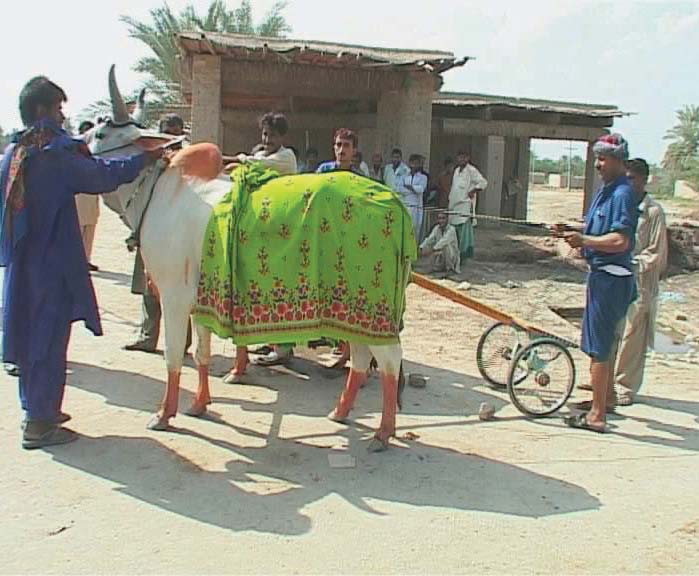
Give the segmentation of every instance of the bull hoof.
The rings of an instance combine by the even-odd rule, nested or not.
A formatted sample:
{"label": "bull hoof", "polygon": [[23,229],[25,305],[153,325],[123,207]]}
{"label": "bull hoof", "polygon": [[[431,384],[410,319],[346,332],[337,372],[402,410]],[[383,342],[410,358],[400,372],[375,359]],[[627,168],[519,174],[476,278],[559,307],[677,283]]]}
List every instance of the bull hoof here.
{"label": "bull hoof", "polygon": [[203,417],[207,412],[207,406],[205,405],[201,406],[193,405],[184,412],[188,416],[198,418]]}
{"label": "bull hoof", "polygon": [[240,384],[245,382],[245,374],[235,373],[231,370],[223,379],[223,383],[228,384]]}
{"label": "bull hoof", "polygon": [[386,451],[389,447],[389,440],[382,440],[378,437],[374,437],[367,448],[368,452],[377,453]]}
{"label": "bull hoof", "polygon": [[389,443],[388,439],[386,440],[382,440],[375,436],[370,443],[367,449],[369,452],[376,453],[387,451],[389,447]]}
{"label": "bull hoof", "polygon": [[342,424],[347,424],[348,422],[348,417],[341,417],[337,414],[335,410],[332,410],[328,415],[328,419],[334,422]]}
{"label": "bull hoof", "polygon": [[169,428],[169,417],[165,417],[158,414],[154,414],[148,424],[147,429],[155,431],[167,431]]}

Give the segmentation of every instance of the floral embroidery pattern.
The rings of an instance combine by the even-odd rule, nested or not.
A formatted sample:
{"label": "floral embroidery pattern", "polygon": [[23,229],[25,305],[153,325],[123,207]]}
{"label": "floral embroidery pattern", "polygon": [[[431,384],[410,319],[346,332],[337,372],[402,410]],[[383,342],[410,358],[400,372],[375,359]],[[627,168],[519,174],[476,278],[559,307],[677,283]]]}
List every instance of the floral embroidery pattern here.
{"label": "floral embroidery pattern", "polygon": [[270,208],[271,204],[271,200],[269,197],[265,197],[262,202],[262,208],[259,216],[260,220],[264,222],[268,222],[271,217],[271,212]]}
{"label": "floral embroidery pattern", "polygon": [[264,276],[268,275],[270,271],[269,264],[269,254],[266,248],[262,247],[258,252],[258,260],[260,264],[259,271],[260,275]]}
{"label": "floral embroidery pattern", "polygon": [[[199,321],[219,335],[240,344],[302,340],[324,336],[377,344],[395,342],[404,306],[403,291],[407,268],[415,252],[412,227],[402,225],[411,218],[390,189],[340,171],[324,179],[276,178],[253,166],[244,166],[240,175],[233,174],[233,187],[229,195],[216,207],[208,228],[194,313]],[[375,194],[370,203],[365,200],[370,189]]]}
{"label": "floral embroidery pattern", "polygon": [[374,267],[374,279],[372,283],[373,287],[378,288],[381,286],[381,276],[383,272],[383,261],[378,261]]}
{"label": "floral embroidery pattern", "polygon": [[343,201],[343,210],[342,217],[345,222],[350,222],[352,219],[352,209],[354,205],[354,200],[350,197],[346,197]]}
{"label": "floral embroidery pattern", "polygon": [[301,265],[304,269],[310,267],[310,245],[307,240],[303,240],[300,247],[301,255]]}
{"label": "floral embroidery pattern", "polygon": [[384,217],[384,226],[382,230],[383,235],[387,238],[391,236],[393,230],[393,226],[395,218],[393,211],[388,211]]}

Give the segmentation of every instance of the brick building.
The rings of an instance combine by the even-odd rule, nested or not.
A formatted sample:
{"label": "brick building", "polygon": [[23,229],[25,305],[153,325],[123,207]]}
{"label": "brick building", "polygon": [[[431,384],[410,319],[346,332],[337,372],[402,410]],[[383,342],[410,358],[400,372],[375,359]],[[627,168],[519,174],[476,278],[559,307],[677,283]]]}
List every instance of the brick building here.
{"label": "brick building", "polygon": [[[432,173],[438,173],[444,158],[462,148],[468,149],[490,183],[479,208],[484,214],[526,218],[530,138],[542,138],[592,141],[607,131],[621,113],[616,107],[441,92],[443,74],[468,62],[468,57],[458,58],[450,52],[390,49],[307,41],[197,32],[178,34],[184,97],[191,106],[192,141],[216,141],[227,155],[249,150],[259,141],[257,119],[262,112],[273,110],[286,113],[292,126],[286,142],[301,152],[311,145],[319,150],[322,157],[332,157],[332,133],[342,125],[357,130],[366,161],[376,150],[388,158],[393,147],[402,147],[404,154],[419,153],[426,157]],[[585,199],[591,198],[595,183],[591,149],[589,145]]]}

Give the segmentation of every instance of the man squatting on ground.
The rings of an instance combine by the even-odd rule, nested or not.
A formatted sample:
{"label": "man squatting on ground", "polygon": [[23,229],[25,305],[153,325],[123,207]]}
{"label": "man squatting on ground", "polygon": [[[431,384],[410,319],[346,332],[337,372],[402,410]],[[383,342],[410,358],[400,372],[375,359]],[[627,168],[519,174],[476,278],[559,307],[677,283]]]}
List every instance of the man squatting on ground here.
{"label": "man squatting on ground", "polygon": [[61,411],[66,377],[66,358],[72,322],[82,320],[95,335],[103,334],[78,221],[75,199],[77,193],[106,193],[134,180],[145,166],[162,155],[161,150],[120,159],[106,160],[90,156],[84,143],[72,139],[61,127],[65,119],[61,106],[67,99],[65,92],[44,76],[32,78],[22,89],[19,99],[20,115],[26,128],[5,151],[0,169],[2,228],[0,234],[0,265],[5,267],[3,358],[20,366],[19,393],[21,405],[26,414],[23,430],[22,446],[29,449],[69,442],[77,438],[76,433],[60,426],[71,418]]}
{"label": "man squatting on ground", "polygon": [[437,224],[433,229],[431,233],[423,242],[420,246],[420,255],[430,257],[431,272],[445,272],[449,273],[460,274],[460,256],[458,240],[455,226],[448,223],[448,217],[446,211],[438,211],[437,218]]}
{"label": "man squatting on ground", "polygon": [[645,190],[649,174],[648,164],[642,158],[628,161],[626,175],[636,195],[639,210],[634,259],[638,290],[638,298],[629,308],[618,352],[618,361],[615,374],[616,392],[616,404],[623,406],[632,405],[643,381],[647,349],[654,345],[655,324],[660,278],[666,268],[668,253],[668,245],[665,215],[661,206]]}
{"label": "man squatting on ground", "polygon": [[593,149],[596,156],[596,167],[603,181],[587,213],[583,232],[567,230],[563,225],[556,225],[553,233],[563,237],[572,248],[581,248],[590,268],[588,279],[581,348],[591,358],[590,379],[594,391],[590,412],[575,415],[566,419],[569,426],[599,432],[605,432],[607,406],[613,402],[614,369],[613,354],[627,311],[637,294],[632,258],[638,215],[638,200],[625,174],[625,162],[628,158],[628,144],[619,134],[602,136],[595,144]]}

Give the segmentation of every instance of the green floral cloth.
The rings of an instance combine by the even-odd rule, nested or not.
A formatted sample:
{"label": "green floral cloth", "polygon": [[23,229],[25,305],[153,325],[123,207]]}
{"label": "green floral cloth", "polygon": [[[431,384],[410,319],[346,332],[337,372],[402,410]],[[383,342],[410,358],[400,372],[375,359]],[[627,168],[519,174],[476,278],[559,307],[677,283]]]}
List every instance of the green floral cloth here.
{"label": "green floral cloth", "polygon": [[221,337],[230,338],[237,344],[301,342],[325,337],[371,344],[389,344],[397,341],[411,264],[417,253],[410,215],[390,188],[362,176],[347,172],[279,177],[277,173],[253,163],[234,170],[232,191],[215,207],[206,232],[197,302],[194,311],[195,319]]}

